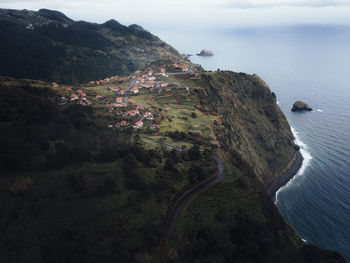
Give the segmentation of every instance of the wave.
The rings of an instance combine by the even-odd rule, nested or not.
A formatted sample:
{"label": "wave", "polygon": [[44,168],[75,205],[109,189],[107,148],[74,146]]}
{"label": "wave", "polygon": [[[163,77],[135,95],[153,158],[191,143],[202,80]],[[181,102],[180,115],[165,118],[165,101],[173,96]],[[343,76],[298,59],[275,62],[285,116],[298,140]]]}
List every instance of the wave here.
{"label": "wave", "polygon": [[276,101],[277,105],[281,103],[278,101]]}
{"label": "wave", "polygon": [[321,109],[317,109],[318,112],[323,112],[323,110]]}
{"label": "wave", "polygon": [[308,150],[308,146],[300,139],[298,131],[292,127],[291,126],[291,130],[295,138],[294,143],[300,146],[300,152],[303,157],[303,162],[301,167],[297,173],[287,184],[283,186],[276,192],[275,199],[275,204],[277,204],[278,200],[278,196],[280,192],[286,189],[295,183],[295,179],[299,176],[303,175],[305,170],[310,164],[311,161],[313,157],[312,156]]}

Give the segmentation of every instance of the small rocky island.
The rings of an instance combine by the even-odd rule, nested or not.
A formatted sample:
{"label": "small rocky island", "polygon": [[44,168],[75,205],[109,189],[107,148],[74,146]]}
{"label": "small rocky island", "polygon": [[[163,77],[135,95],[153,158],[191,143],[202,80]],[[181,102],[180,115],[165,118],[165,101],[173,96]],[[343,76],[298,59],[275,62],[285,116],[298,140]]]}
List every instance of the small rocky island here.
{"label": "small rocky island", "polygon": [[290,110],[294,112],[299,111],[312,111],[312,108],[309,107],[307,103],[300,101],[296,101],[293,105],[292,109]]}
{"label": "small rocky island", "polygon": [[212,51],[207,50],[203,49],[199,54],[195,54],[198,56],[213,56],[214,55]]}

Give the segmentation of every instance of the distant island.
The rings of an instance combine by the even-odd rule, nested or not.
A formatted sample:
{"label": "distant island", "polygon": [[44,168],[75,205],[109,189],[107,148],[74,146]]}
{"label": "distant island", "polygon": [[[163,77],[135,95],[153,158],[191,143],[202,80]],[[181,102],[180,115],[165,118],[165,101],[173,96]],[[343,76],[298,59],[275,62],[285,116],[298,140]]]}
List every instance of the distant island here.
{"label": "distant island", "polygon": [[199,54],[195,54],[198,56],[213,56],[214,55],[212,51],[207,50],[203,49]]}

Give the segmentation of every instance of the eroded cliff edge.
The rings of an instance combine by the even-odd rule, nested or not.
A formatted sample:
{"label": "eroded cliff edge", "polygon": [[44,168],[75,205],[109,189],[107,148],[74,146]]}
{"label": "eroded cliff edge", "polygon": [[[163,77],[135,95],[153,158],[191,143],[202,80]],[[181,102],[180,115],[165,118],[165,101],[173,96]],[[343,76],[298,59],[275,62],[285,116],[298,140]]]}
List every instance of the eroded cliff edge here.
{"label": "eroded cliff edge", "polygon": [[287,120],[277,105],[275,99],[267,85],[258,76],[225,71],[203,73],[200,82],[201,87],[196,91],[200,94],[201,102],[198,107],[205,111],[215,111],[221,116],[222,126],[218,125],[214,132],[222,148],[221,157],[225,159],[227,170],[223,180],[213,187],[197,196],[184,210],[175,230],[174,237],[168,244],[168,260],[172,262],[346,262],[339,254],[323,250],[313,246],[304,244],[294,231],[280,215],[271,198],[281,185],[285,184],[297,171],[301,164],[302,158],[293,142],[294,138]]}
{"label": "eroded cliff edge", "polygon": [[222,118],[224,129],[217,131],[221,146],[230,151],[239,158],[243,159],[249,164],[256,174],[258,179],[267,191],[274,183],[279,180],[289,163],[294,161],[297,148],[294,143],[294,138],[287,120],[278,106],[274,97],[268,86],[258,76],[227,71],[204,74],[202,78],[204,90],[202,90],[204,97],[210,97],[210,109],[216,109]]}

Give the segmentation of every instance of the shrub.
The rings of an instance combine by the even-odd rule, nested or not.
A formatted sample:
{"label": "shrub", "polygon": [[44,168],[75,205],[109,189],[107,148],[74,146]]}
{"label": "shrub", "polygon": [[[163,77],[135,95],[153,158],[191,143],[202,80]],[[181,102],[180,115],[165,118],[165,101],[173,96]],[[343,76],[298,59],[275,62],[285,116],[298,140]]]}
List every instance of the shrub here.
{"label": "shrub", "polygon": [[191,160],[199,160],[201,157],[200,147],[198,145],[194,145],[188,152],[188,155]]}
{"label": "shrub", "polygon": [[173,160],[172,160],[168,158],[167,158],[164,166],[164,170],[170,171],[172,172],[176,172],[177,170],[174,165],[174,164]]}
{"label": "shrub", "polygon": [[17,178],[15,182],[10,188],[11,192],[16,195],[22,195],[29,190],[29,189],[32,185],[32,179],[29,177],[19,177],[21,178]]}

